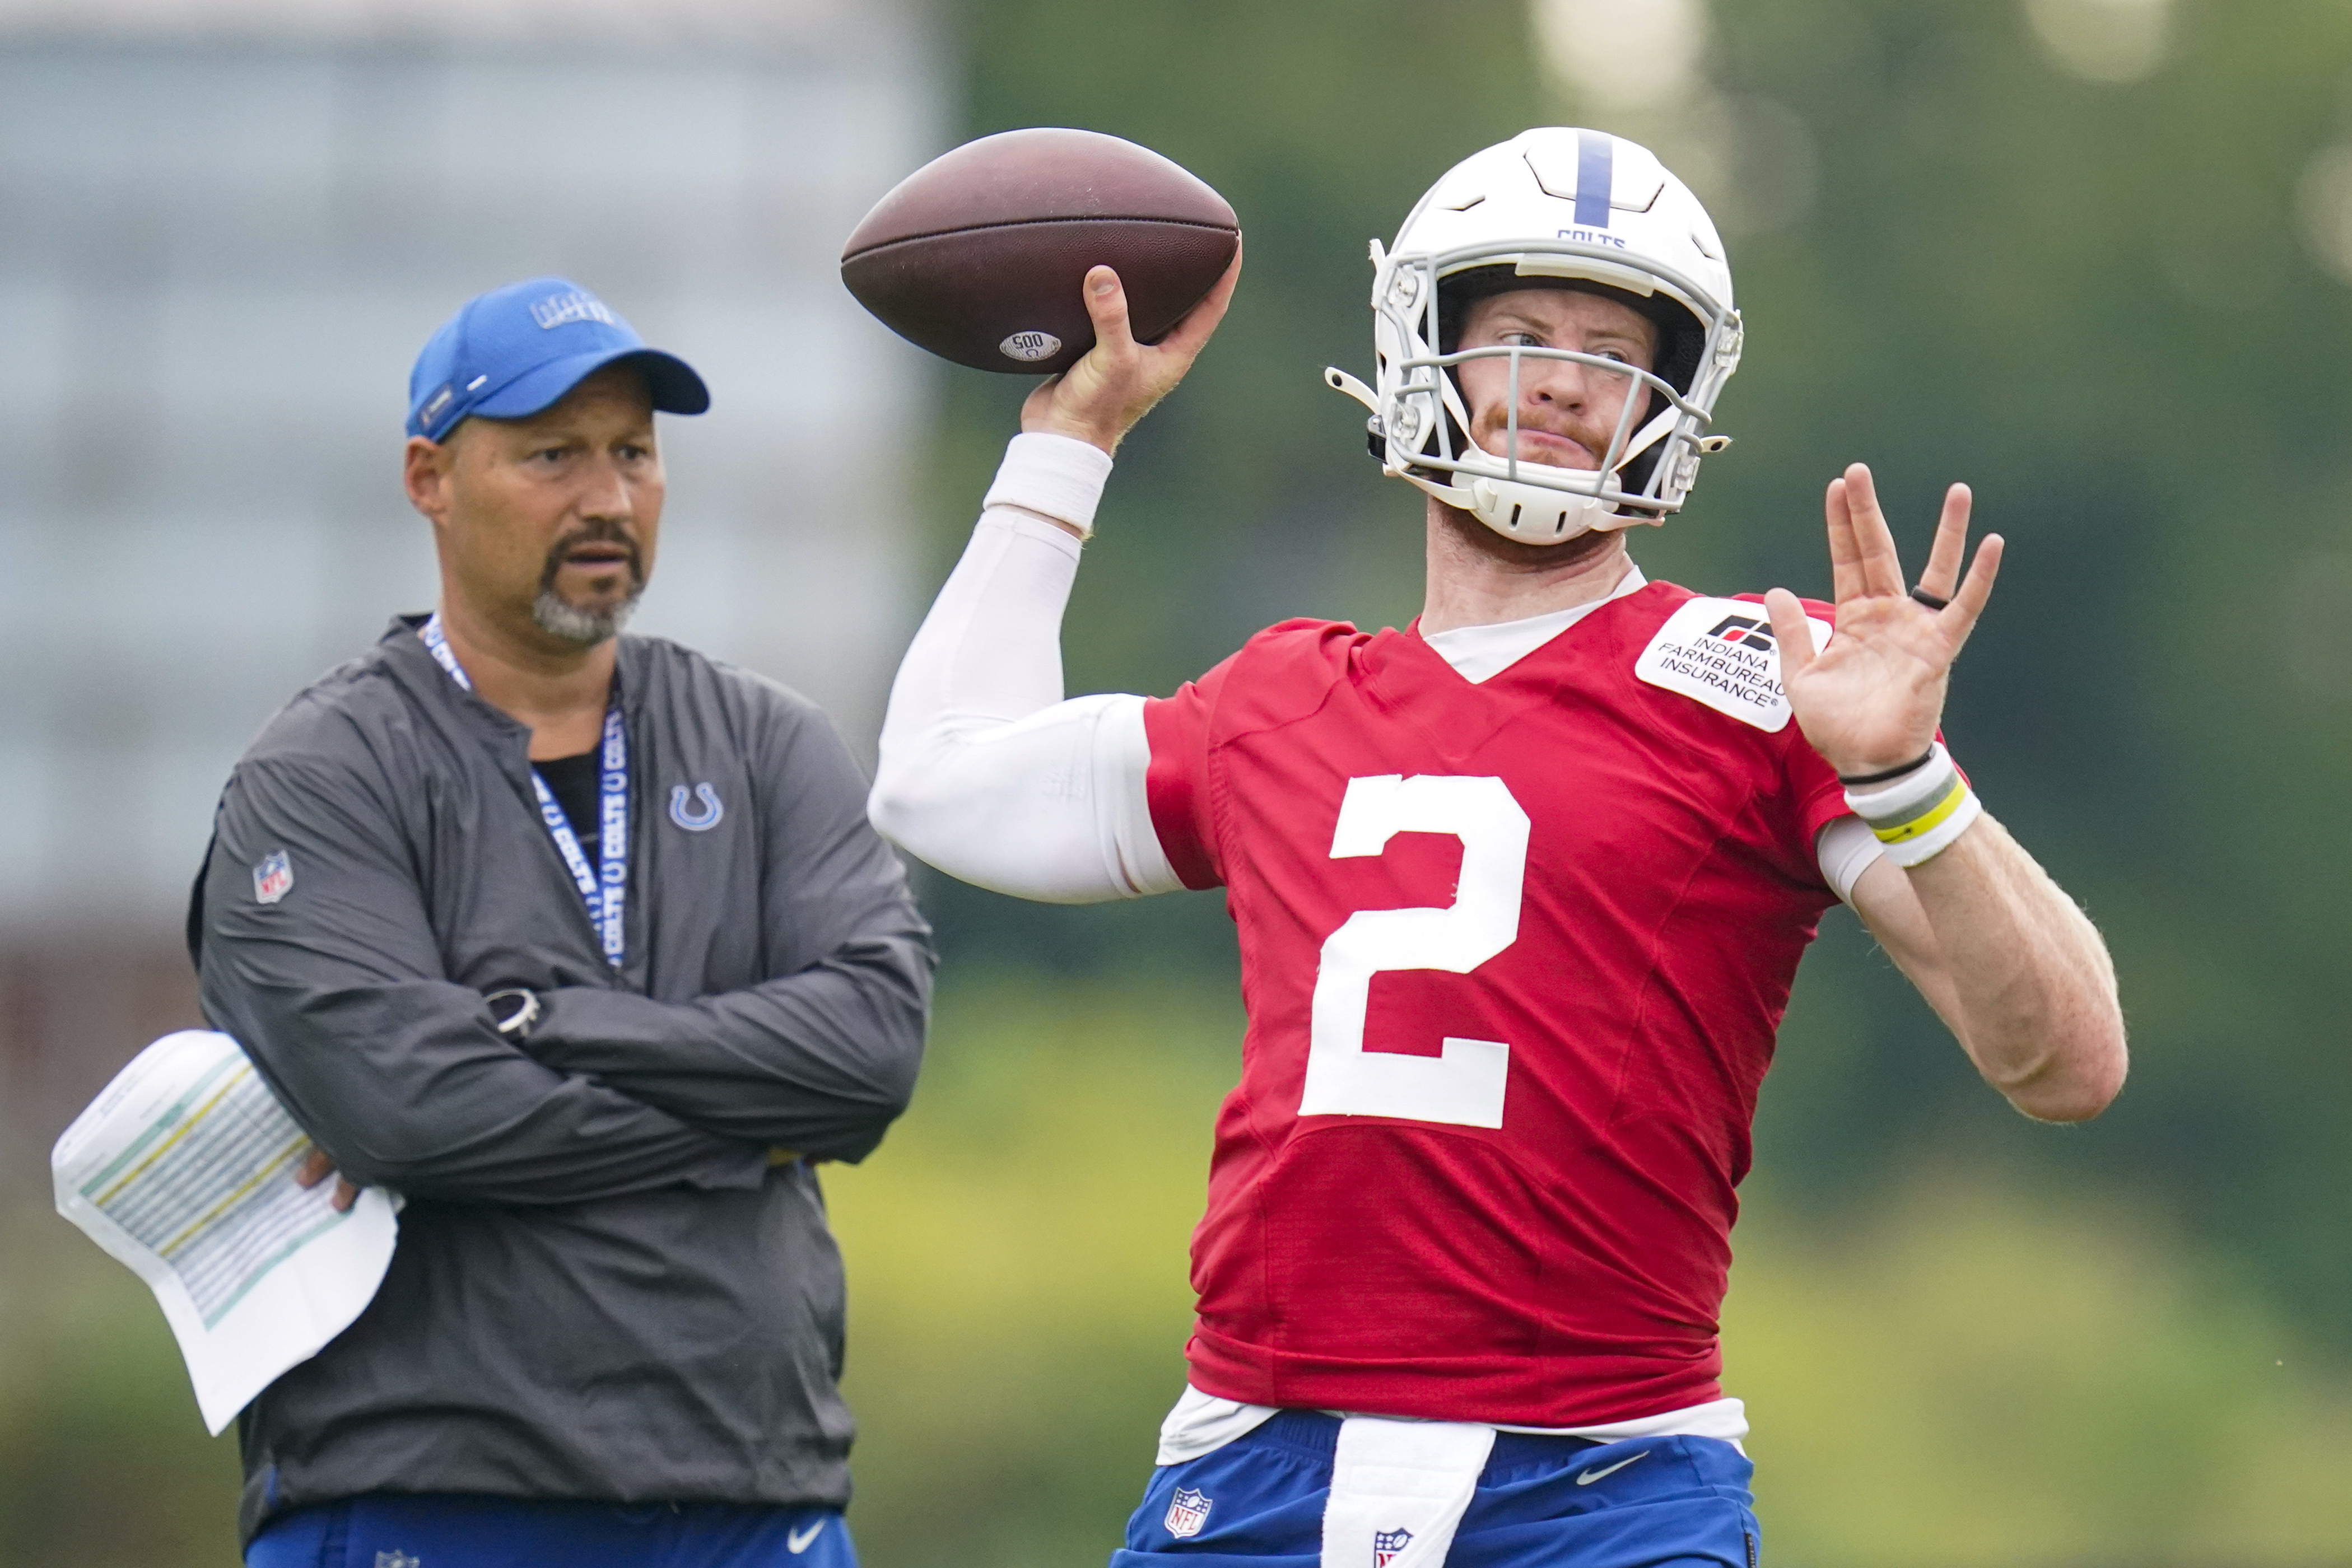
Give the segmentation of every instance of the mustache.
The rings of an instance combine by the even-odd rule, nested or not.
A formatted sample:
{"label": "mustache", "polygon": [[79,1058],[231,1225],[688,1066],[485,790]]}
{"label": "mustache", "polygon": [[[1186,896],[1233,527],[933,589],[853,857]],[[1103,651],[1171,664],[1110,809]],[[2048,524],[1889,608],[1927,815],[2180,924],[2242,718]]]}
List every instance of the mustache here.
{"label": "mustache", "polygon": [[558,574],[570,552],[582,545],[593,543],[615,545],[625,552],[632,584],[641,588],[645,580],[640,545],[623,525],[611,519],[593,518],[561,536],[551,547],[542,568],[541,591],[551,591]]}
{"label": "mustache", "polygon": [[[1546,435],[1575,444],[1597,463],[1605,453],[1613,434],[1613,427],[1604,430],[1573,427],[1564,430],[1521,422],[1517,432],[1522,439],[1531,434]],[[1495,456],[1507,458],[1511,455],[1507,424],[1497,418],[1490,426],[1478,431],[1475,438],[1480,447]],[[1521,461],[1535,461],[1522,451]]]}

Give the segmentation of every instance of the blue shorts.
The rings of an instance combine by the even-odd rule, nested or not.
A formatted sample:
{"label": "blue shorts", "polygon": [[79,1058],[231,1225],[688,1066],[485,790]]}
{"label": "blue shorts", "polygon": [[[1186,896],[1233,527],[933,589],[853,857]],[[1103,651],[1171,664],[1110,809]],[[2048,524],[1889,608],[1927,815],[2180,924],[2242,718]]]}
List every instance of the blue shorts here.
{"label": "blue shorts", "polygon": [[246,1551],[245,1568],[856,1568],[856,1557],[845,1523],[837,1511],[700,1503],[627,1505],[447,1494],[370,1494],[294,1511],[268,1523]]}
{"label": "blue shorts", "polygon": [[[1748,1486],[1753,1468],[1733,1443],[1678,1436],[1597,1444],[1581,1439],[1500,1433],[1445,1559],[1446,1568],[1757,1568],[1759,1534]],[[1321,1531],[1340,1420],[1313,1412],[1285,1411],[1247,1435],[1202,1458],[1157,1469],[1110,1568],[1145,1568],[1151,1555],[1184,1554],[1190,1568],[1319,1568]],[[1166,1526],[1177,1489],[1203,1494],[1207,1516],[1197,1534],[1179,1539]]]}

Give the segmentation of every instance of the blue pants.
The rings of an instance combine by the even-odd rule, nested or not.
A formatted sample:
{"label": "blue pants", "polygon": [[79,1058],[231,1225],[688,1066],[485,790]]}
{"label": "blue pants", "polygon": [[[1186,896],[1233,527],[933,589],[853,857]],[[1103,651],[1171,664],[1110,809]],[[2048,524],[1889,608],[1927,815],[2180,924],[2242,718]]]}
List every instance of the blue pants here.
{"label": "blue pants", "polygon": [[837,1511],[819,1508],[788,1509],[706,1503],[625,1505],[448,1494],[370,1494],[291,1511],[268,1524],[247,1549],[245,1568],[857,1568],[846,1524]]}
{"label": "blue pants", "polygon": [[[1635,1439],[1603,1445],[1580,1439],[1502,1433],[1497,1438],[1445,1561],[1447,1568],[1757,1568],[1759,1536],[1748,1486],[1753,1468],[1728,1441],[1685,1437]],[[1157,1469],[1110,1568],[1147,1568],[1150,1555],[1182,1554],[1188,1568],[1319,1568],[1321,1531],[1339,1420],[1310,1412],[1285,1411],[1248,1435],[1201,1458]],[[1206,1511],[1196,1534],[1179,1539],[1166,1526],[1179,1488],[1200,1496],[1190,1507]]]}

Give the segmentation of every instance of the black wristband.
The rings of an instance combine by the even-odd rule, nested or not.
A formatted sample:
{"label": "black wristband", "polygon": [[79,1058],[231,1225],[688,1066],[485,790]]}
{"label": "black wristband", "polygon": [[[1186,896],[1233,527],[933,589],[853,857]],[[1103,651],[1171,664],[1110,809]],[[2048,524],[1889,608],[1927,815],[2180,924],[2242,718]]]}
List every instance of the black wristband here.
{"label": "black wristband", "polygon": [[1932,744],[1929,750],[1911,761],[1897,767],[1863,776],[1838,775],[1840,782],[1849,788],[1862,788],[1886,782],[1911,772],[1924,765],[1935,755]]}

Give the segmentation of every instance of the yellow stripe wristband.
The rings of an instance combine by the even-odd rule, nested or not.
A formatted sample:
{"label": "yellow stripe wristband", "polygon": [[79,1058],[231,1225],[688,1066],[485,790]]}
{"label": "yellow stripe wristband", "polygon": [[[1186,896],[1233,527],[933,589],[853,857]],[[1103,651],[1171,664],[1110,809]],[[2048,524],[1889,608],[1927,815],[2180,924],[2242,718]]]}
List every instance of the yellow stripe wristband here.
{"label": "yellow stripe wristband", "polygon": [[1953,842],[1983,813],[1981,804],[1954,765],[1946,748],[1938,742],[1922,765],[1902,777],[1865,790],[1848,789],[1845,803],[1871,828],[1888,859],[1907,869],[1925,862]]}

